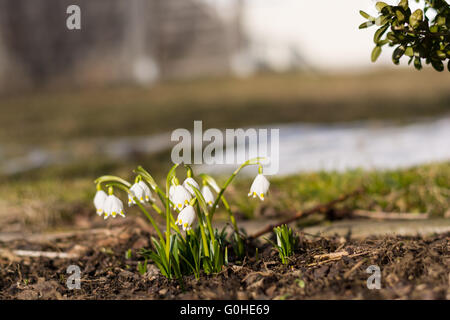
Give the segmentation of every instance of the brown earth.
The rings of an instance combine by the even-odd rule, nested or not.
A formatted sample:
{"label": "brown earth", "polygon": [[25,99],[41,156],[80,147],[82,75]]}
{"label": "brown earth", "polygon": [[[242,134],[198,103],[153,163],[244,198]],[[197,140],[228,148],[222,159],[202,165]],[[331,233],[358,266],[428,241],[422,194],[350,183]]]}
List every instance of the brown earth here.
{"label": "brown earth", "polygon": [[[249,255],[242,264],[231,264],[216,275],[202,275],[198,281],[193,277],[184,277],[184,291],[178,282],[165,279],[153,264],[149,264],[146,274],[142,275],[137,270],[138,262],[144,263],[144,259],[139,254],[139,249],[149,245],[149,229],[139,221],[129,219],[126,223],[119,226],[111,225],[109,229],[97,229],[59,234],[50,234],[19,239],[13,236],[0,240],[0,299],[450,299],[450,262],[449,247],[450,233],[431,236],[373,236],[359,240],[336,236],[323,237],[300,234],[300,248],[292,258],[289,265],[282,265],[276,252],[265,241],[252,244]],[[69,290],[65,284],[70,274],[66,273],[67,267],[73,264],[81,268],[81,290]],[[372,264],[381,268],[381,289],[368,290],[367,285],[369,274],[365,271]],[[39,255],[40,251],[69,254],[69,257],[29,257],[30,252]],[[258,249],[258,261],[255,256],[255,245]],[[132,257],[125,257],[130,248]]]}

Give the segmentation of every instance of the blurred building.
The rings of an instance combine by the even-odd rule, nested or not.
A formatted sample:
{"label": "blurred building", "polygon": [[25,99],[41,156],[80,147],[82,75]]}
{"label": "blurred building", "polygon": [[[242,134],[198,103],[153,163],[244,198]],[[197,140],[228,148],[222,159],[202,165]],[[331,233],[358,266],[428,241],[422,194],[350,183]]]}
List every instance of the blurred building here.
{"label": "blurred building", "polygon": [[[219,10],[207,0],[52,0],[48,1],[0,0],[0,87],[0,91],[17,88],[32,87],[43,85],[89,85],[136,82],[146,84],[162,79],[167,79],[231,73],[233,58],[244,44],[241,27],[242,0],[228,0],[226,10]],[[66,26],[67,7],[74,4],[81,8],[81,30],[68,30]]]}

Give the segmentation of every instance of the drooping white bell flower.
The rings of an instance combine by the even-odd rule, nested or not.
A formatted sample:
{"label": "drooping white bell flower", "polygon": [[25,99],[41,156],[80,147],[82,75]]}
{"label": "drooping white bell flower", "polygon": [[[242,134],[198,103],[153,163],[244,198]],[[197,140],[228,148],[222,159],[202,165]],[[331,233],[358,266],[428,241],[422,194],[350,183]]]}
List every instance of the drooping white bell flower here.
{"label": "drooping white bell flower", "polygon": [[183,183],[183,186],[190,192],[192,196],[194,196],[196,195],[191,185],[198,189],[200,189],[199,185],[198,184],[192,177],[187,177]]}
{"label": "drooping white bell flower", "polygon": [[173,200],[173,196],[175,189],[175,185],[172,184],[169,189],[169,199],[171,202],[169,204],[170,207],[172,207]]}
{"label": "drooping white bell flower", "polygon": [[172,199],[173,197],[173,196],[175,189],[175,185],[171,185],[169,189],[169,198]]}
{"label": "drooping white bell flower", "polygon": [[201,191],[206,203],[207,203],[208,206],[213,206],[215,199],[213,194],[210,188],[206,185],[204,185]]}
{"label": "drooping white bell flower", "polygon": [[264,200],[264,198],[268,191],[270,184],[270,182],[266,179],[264,175],[260,173],[260,174],[257,175],[252,184],[248,196],[253,196],[253,198],[257,197],[257,196],[262,200]]}
{"label": "drooping white bell flower", "polygon": [[151,190],[148,186],[144,181],[140,180],[138,183],[138,184],[144,191],[145,201],[150,202],[148,201],[152,201],[153,202],[157,200],[153,197]]}
{"label": "drooping white bell flower", "polygon": [[179,214],[177,218],[176,224],[182,226],[183,230],[190,230],[193,223],[195,219],[196,214],[194,209],[192,205],[187,205]]}
{"label": "drooping white bell flower", "polygon": [[107,197],[107,194],[101,189],[97,191],[95,196],[94,199],[94,205],[96,209],[96,213],[100,216],[103,214],[104,210],[104,204]]}
{"label": "drooping white bell flower", "polygon": [[106,198],[104,205],[104,219],[107,219],[111,215],[114,219],[118,213],[120,215],[123,217],[126,217],[123,208],[123,204],[121,200],[117,197],[112,194]]}
{"label": "drooping white bell flower", "polygon": [[189,204],[189,202],[192,198],[191,194],[189,192],[186,188],[181,185],[177,185],[174,189],[172,199],[173,197],[172,201],[176,209],[181,210],[184,206]]}
{"label": "drooping white bell flower", "polygon": [[145,196],[145,192],[143,188],[137,183],[136,183],[128,190],[132,193],[130,194],[128,194],[128,206],[130,206],[134,204],[136,204],[133,198],[133,196],[136,197],[143,205],[145,202],[144,200]]}

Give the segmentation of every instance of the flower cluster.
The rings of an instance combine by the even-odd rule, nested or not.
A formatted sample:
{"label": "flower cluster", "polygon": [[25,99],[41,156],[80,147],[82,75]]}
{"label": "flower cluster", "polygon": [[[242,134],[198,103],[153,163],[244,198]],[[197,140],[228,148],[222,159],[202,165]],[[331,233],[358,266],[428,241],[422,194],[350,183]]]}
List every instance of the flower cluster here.
{"label": "flower cluster", "polygon": [[[258,158],[246,161],[231,175],[221,189],[210,175],[202,174],[198,175],[202,182],[202,188],[197,182],[190,167],[185,165],[187,177],[181,184],[176,175],[177,163],[170,171],[166,179],[166,191],[160,188],[151,175],[140,166],[135,171],[137,175],[133,185],[121,178],[113,176],[103,176],[97,179],[97,192],[94,198],[94,203],[98,215],[104,215],[104,220],[111,216],[114,218],[118,215],[125,217],[123,202],[114,193],[114,189],[120,189],[128,194],[128,206],[137,205],[151,223],[159,237],[159,241],[152,237],[152,241],[155,251],[150,251],[149,256],[155,263],[164,275],[170,278],[174,276],[179,279],[182,274],[193,274],[198,275],[201,269],[207,273],[220,271],[223,265],[227,263],[227,244],[231,243],[236,256],[242,256],[244,252],[244,245],[233,213],[225,198],[224,193],[227,187],[243,167],[250,165],[259,165],[259,173],[254,180],[250,188],[249,196],[257,197],[264,200],[269,188],[270,183],[262,173],[262,167]],[[223,208],[227,210],[234,230],[230,242],[225,239],[226,233],[213,229],[211,222],[215,211],[219,206],[219,202],[223,202]],[[157,213],[166,218],[166,229],[164,234],[150,213],[145,206],[150,205]],[[164,209],[159,206],[156,198],[160,199]],[[177,218],[172,217],[173,211],[178,212]],[[193,223],[198,220],[198,225],[194,230]],[[103,185],[107,187],[107,194],[103,189]],[[156,193],[157,197],[153,196],[152,192]]]}
{"label": "flower cluster", "polygon": [[108,196],[103,190],[99,189],[96,194],[94,198],[94,206],[95,204],[97,214],[100,215],[104,214],[104,219],[106,219],[111,215],[114,219],[118,213],[120,216],[125,217],[122,201],[111,192]]}

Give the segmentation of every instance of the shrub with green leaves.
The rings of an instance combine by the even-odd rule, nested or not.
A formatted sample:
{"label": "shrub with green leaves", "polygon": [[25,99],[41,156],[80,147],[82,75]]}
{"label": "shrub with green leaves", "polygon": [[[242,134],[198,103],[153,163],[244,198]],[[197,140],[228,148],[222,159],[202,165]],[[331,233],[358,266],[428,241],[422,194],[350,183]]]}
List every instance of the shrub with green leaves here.
{"label": "shrub with green leaves", "polygon": [[[375,33],[373,40],[375,44],[371,57],[372,61],[375,62],[381,54],[383,46],[388,45],[395,48],[393,52],[392,59],[393,63],[398,65],[403,56],[409,57],[409,64],[413,63],[415,68],[418,70],[422,69],[422,61],[424,60],[426,64],[431,64],[436,71],[444,71],[445,63],[450,72],[450,5],[444,0],[426,0],[423,9],[418,9],[412,12],[409,5],[408,0],[402,0],[396,5],[389,5],[384,2],[376,2],[376,8],[379,13],[378,17],[373,17],[361,10],[360,14],[369,21],[363,23],[358,27],[361,29],[375,25],[379,27]],[[428,12],[436,14],[431,20],[427,15]]]}
{"label": "shrub with green leaves", "polygon": [[294,252],[298,246],[298,234],[294,233],[292,229],[286,225],[282,225],[273,229],[276,236],[277,243],[267,240],[278,250],[280,258],[283,264],[288,264],[289,260],[288,257],[292,256]]}
{"label": "shrub with green leaves", "polygon": [[[152,260],[166,278],[181,280],[184,275],[194,275],[197,279],[202,271],[208,274],[221,272],[223,266],[228,263],[228,245],[233,248],[235,257],[242,259],[245,253],[243,239],[239,231],[236,220],[224,195],[225,191],[237,174],[245,167],[251,165],[259,165],[259,173],[251,186],[249,196],[258,197],[263,200],[268,191],[269,183],[262,173],[261,157],[246,161],[238,167],[220,189],[214,178],[205,174],[195,176],[191,167],[185,165],[187,177],[181,185],[175,172],[179,165],[174,165],[167,175],[165,190],[160,187],[149,173],[144,168],[139,167],[134,171],[136,175],[134,185],[120,177],[107,175],[96,179],[97,192],[93,201],[99,215],[105,218],[120,216],[125,217],[123,203],[114,193],[114,189],[123,190],[128,196],[128,206],[137,205],[156,231],[158,238],[152,237],[152,250],[142,249],[143,256]],[[224,229],[220,232],[212,227],[212,219],[220,202],[228,213],[233,230],[232,235],[228,236]],[[159,215],[165,219],[166,224],[165,233],[161,230],[155,219],[154,215]],[[144,266],[139,266],[139,272],[146,273],[146,262]],[[203,187],[199,186],[195,179],[199,177],[202,181]],[[178,212],[177,218],[173,218],[173,212]],[[198,225],[194,228],[194,221],[198,219]],[[160,199],[159,203],[153,193]],[[215,197],[212,190],[216,192]],[[102,189],[106,188],[107,193]]]}

